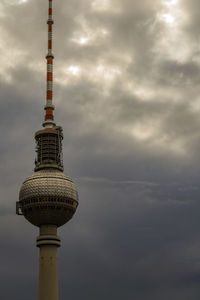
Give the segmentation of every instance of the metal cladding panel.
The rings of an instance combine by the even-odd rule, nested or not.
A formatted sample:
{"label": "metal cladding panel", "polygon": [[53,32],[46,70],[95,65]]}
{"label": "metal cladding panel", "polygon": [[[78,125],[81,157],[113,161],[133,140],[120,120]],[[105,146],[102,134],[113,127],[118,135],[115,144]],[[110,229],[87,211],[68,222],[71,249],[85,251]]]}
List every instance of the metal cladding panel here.
{"label": "metal cladding panel", "polygon": [[78,202],[78,195],[77,190],[75,185],[69,177],[63,173],[58,171],[42,170],[34,173],[25,180],[21,188],[19,197],[19,201],[23,201],[27,199],[42,198],[49,198],[49,197],[57,199],[64,199],[64,198],[73,200]]}

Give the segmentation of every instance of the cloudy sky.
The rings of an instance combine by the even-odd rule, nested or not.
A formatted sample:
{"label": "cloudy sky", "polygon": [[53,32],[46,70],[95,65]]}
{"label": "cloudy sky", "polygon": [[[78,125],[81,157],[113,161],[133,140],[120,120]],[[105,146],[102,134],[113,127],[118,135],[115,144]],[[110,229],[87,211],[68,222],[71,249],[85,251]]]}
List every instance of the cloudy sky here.
{"label": "cloudy sky", "polygon": [[[80,205],[72,221],[59,230],[62,240],[62,246],[59,250],[60,299],[87,300],[170,300],[199,300],[200,288],[200,129],[200,0],[54,0],[54,102],[56,106],[55,117],[58,124],[63,126],[65,138],[63,145],[65,171],[75,182],[79,190]],[[45,100],[47,29],[46,25],[48,0],[0,0],[0,126],[1,146],[0,253],[0,279],[1,299],[37,300],[38,260],[38,250],[34,245],[38,230],[23,218],[15,215],[15,204],[22,181],[33,172],[35,153],[34,132],[42,127]]]}

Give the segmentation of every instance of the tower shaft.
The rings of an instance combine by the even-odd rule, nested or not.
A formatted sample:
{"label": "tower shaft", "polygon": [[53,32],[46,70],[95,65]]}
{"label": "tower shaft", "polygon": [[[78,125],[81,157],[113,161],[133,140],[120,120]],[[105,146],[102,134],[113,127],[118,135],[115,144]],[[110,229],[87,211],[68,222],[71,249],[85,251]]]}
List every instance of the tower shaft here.
{"label": "tower shaft", "polygon": [[45,117],[45,121],[51,121],[54,119],[53,114],[54,107],[52,103],[53,99],[53,61],[54,57],[52,53],[52,42],[53,30],[53,26],[54,22],[52,18],[53,14],[53,10],[52,3],[53,5],[53,0],[47,0],[49,1],[48,16],[47,25],[48,23],[48,52],[46,56],[47,62],[47,83],[46,98],[46,102],[45,111],[46,109]]}
{"label": "tower shaft", "polygon": [[40,234],[37,240],[37,245],[40,249],[39,264],[39,287],[38,300],[58,300],[58,279],[57,256],[57,249],[60,245],[60,239],[57,235],[57,226],[53,225],[44,225],[40,227]]}

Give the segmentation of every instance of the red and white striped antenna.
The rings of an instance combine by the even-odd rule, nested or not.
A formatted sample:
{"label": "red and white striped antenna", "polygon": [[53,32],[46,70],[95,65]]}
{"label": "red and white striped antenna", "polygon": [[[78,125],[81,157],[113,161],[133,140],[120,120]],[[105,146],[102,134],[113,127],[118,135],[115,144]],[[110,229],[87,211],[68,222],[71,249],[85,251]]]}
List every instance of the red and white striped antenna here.
{"label": "red and white striped antenna", "polygon": [[53,102],[52,104],[53,98],[53,61],[54,57],[52,53],[52,38],[53,26],[54,22],[52,18],[53,14],[52,3],[53,5],[53,0],[48,0],[49,1],[48,16],[47,25],[48,23],[48,52],[46,56],[47,62],[47,87],[46,96],[45,115],[45,121],[42,125],[46,128],[51,128],[55,126],[53,113],[54,107]]}

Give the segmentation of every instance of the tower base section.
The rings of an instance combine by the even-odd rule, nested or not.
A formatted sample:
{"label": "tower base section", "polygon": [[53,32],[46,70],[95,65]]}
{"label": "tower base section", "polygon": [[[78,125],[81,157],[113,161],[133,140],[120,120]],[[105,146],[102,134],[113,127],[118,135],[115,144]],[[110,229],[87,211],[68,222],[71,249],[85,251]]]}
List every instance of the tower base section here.
{"label": "tower base section", "polygon": [[39,295],[38,300],[58,300],[58,278],[57,255],[57,248],[60,247],[60,239],[57,235],[57,226],[51,225],[42,225],[40,228],[40,234],[37,240],[37,245],[40,249],[39,264]]}

